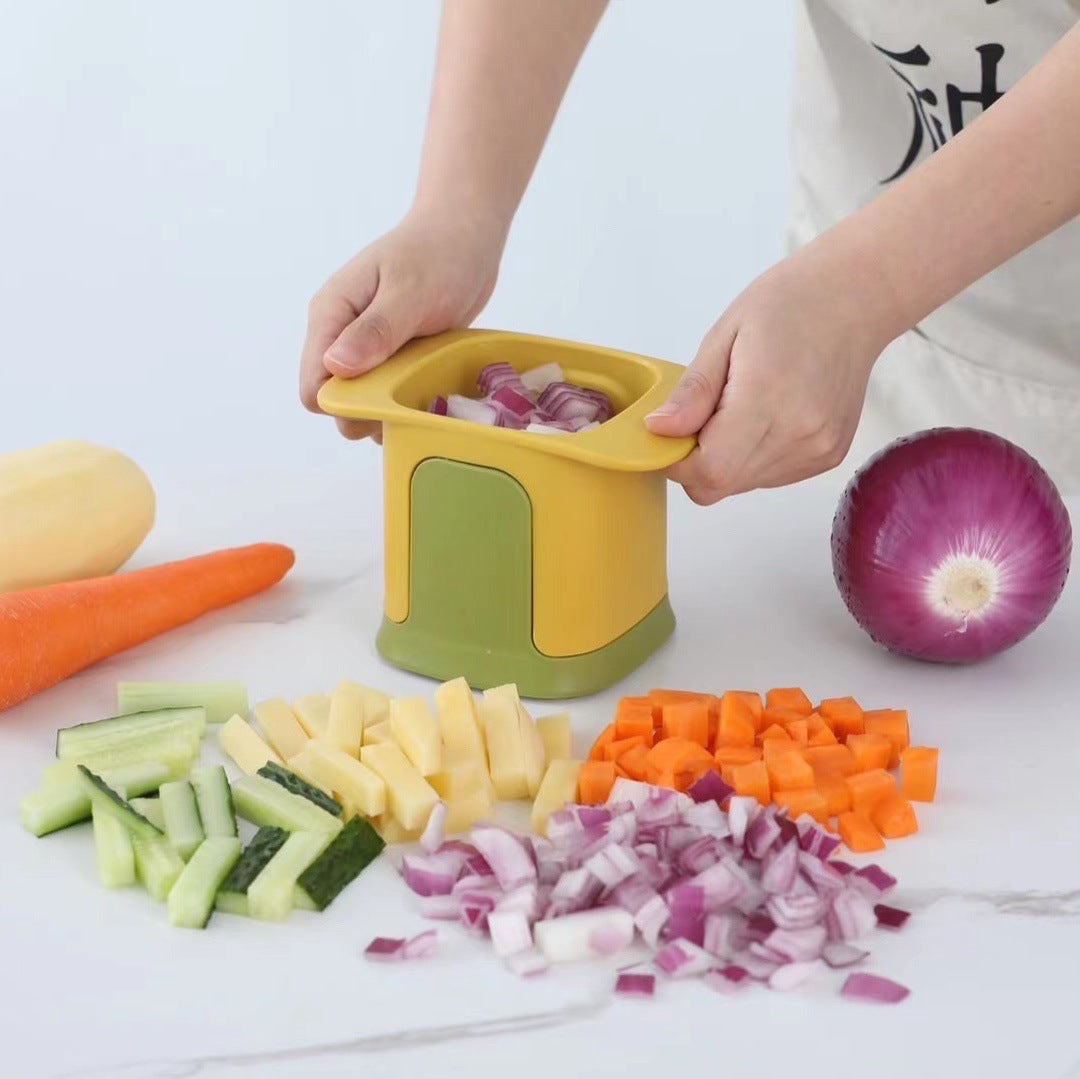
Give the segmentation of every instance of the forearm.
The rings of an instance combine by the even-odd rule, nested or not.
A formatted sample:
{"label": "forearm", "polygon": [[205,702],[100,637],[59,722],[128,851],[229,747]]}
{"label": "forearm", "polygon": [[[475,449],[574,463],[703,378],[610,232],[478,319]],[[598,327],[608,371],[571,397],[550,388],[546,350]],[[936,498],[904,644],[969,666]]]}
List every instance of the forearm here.
{"label": "forearm", "polygon": [[1064,38],[1050,54],[993,107],[904,180],[821,238],[818,258],[855,263],[866,286],[862,300],[877,319],[886,341],[898,336],[981,277],[1080,214],[1080,31],[1079,27]]}
{"label": "forearm", "polygon": [[432,97],[416,197],[417,207],[452,206],[459,212],[483,216],[505,233],[521,199],[574,70],[607,4],[602,0],[445,0]]}

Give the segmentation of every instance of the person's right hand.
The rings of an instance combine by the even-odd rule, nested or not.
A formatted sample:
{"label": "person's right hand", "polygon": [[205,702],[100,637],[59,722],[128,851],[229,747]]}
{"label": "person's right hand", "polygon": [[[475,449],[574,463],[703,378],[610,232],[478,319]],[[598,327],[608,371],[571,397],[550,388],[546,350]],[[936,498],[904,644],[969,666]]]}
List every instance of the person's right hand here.
{"label": "person's right hand", "polygon": [[[469,325],[486,305],[495,285],[505,235],[493,225],[415,212],[337,271],[312,298],[300,372],[300,396],[306,408],[318,413],[317,393],[331,375],[352,379],[376,367],[413,338]],[[337,419],[337,425],[346,438],[382,437],[379,423]]]}

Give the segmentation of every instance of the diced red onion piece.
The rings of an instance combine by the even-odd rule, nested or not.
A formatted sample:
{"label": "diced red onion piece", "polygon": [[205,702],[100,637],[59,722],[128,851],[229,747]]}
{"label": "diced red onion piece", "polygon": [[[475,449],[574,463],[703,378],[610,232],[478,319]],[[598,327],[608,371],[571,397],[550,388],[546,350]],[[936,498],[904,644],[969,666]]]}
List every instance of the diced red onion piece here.
{"label": "diced red onion piece", "polygon": [[419,906],[421,915],[426,918],[433,920],[456,920],[460,917],[461,903],[459,896],[435,894],[421,898]]}
{"label": "diced red onion piece", "polygon": [[617,994],[625,996],[652,998],[655,992],[656,980],[655,975],[642,973],[620,973],[617,978],[615,988]]}
{"label": "diced red onion piece", "polygon": [[436,954],[438,950],[438,937],[436,929],[431,929],[414,936],[405,942],[401,950],[401,958],[406,960],[428,958]]}
{"label": "diced red onion piece", "polygon": [[886,929],[897,930],[903,927],[910,917],[910,912],[884,904],[877,904],[874,908],[878,926]]}
{"label": "diced red onion piece", "polygon": [[447,416],[447,400],[441,396],[436,396],[429,405],[428,410],[430,413],[441,416]]}
{"label": "diced red onion piece", "polygon": [[521,419],[526,420],[536,412],[536,405],[531,399],[510,385],[503,385],[491,394],[492,401],[505,408]]}
{"label": "diced red onion piece", "polygon": [[788,991],[804,984],[824,971],[826,967],[817,959],[803,962],[793,962],[780,967],[770,975],[768,982],[769,988],[778,991]]}
{"label": "diced red onion piece", "polygon": [[849,941],[861,938],[876,926],[877,920],[873,905],[863,893],[854,888],[847,887],[843,889],[835,895],[832,901],[830,911],[835,921],[836,932],[838,939]]}
{"label": "diced red onion piece", "polygon": [[433,808],[430,814],[425,828],[420,837],[419,842],[420,849],[426,853],[433,854],[441,848],[444,842],[445,834],[445,825],[447,814],[447,807],[445,802],[439,801]]}
{"label": "diced red onion piece", "polygon": [[500,886],[507,890],[537,878],[536,866],[531,851],[518,836],[503,828],[494,825],[474,826],[470,834],[470,841],[490,866]]}
{"label": "diced red onion piece", "polygon": [[672,909],[670,919],[664,927],[661,934],[663,939],[670,940],[685,939],[699,946],[704,946],[704,933],[705,911],[686,908]]}
{"label": "diced red onion piece", "polygon": [[846,980],[840,991],[844,997],[872,1002],[893,1004],[901,1002],[910,994],[910,990],[898,983],[882,977],[865,973],[852,973]]}
{"label": "diced red onion piece", "polygon": [[401,938],[393,938],[375,937],[365,950],[365,957],[370,960],[383,962],[392,961],[399,961],[402,957],[402,951],[406,942]]}
{"label": "diced red onion piece", "polygon": [[537,946],[550,962],[573,961],[589,958],[598,954],[597,944],[602,945],[602,954],[612,954],[631,943],[634,935],[634,920],[628,913],[618,908],[604,907],[570,914],[560,918],[540,920],[534,927],[534,936]]}
{"label": "diced red onion piece", "polygon": [[504,957],[533,948],[533,940],[528,919],[524,913],[518,910],[508,910],[502,911],[494,910],[487,917],[487,928],[491,938],[493,947],[497,955]]}
{"label": "diced red onion piece", "polygon": [[632,850],[620,845],[613,844],[606,847],[589,857],[584,864],[584,868],[603,884],[605,888],[613,888],[624,880],[636,873],[640,868],[640,861]]}
{"label": "diced red onion piece", "polygon": [[737,937],[743,925],[742,917],[731,911],[724,911],[707,914],[704,925],[703,948],[719,959],[729,959],[737,950]]}
{"label": "diced red onion piece", "polygon": [[550,967],[547,960],[536,948],[531,948],[525,951],[518,952],[507,957],[505,961],[507,968],[513,973],[521,977],[532,977],[546,973]]}
{"label": "diced red onion piece", "polygon": [[520,375],[514,367],[508,362],[499,362],[486,365],[480,372],[477,379],[477,386],[481,395],[486,397],[502,386],[508,385],[525,390]]}
{"label": "diced red onion piece", "polygon": [[635,811],[639,811],[657,789],[645,783],[633,780],[621,776],[616,778],[615,782],[608,797],[607,803],[611,805],[622,803],[630,803]]}
{"label": "diced red onion piece", "polygon": [[697,781],[688,788],[686,793],[696,802],[715,802],[719,808],[735,793],[734,789],[722,779],[716,771],[708,770]]}
{"label": "diced red onion piece", "polygon": [[733,964],[729,964],[722,967],[711,970],[703,977],[703,982],[710,988],[716,991],[727,994],[746,988],[751,982],[751,976],[745,968]]}
{"label": "diced red onion piece", "polygon": [[826,942],[827,933],[824,927],[819,924],[795,930],[776,928],[769,935],[764,943],[773,951],[785,956],[792,962],[808,961],[819,957]]}
{"label": "diced red onion piece", "polygon": [[734,964],[746,970],[750,977],[760,981],[767,981],[771,975],[781,964],[765,960],[747,949],[737,952],[733,958]]}
{"label": "diced red onion piece", "polygon": [[562,382],[564,378],[562,369],[558,363],[553,362],[522,372],[520,376],[522,383],[529,392],[539,395],[552,383]]}
{"label": "diced red onion piece", "polygon": [[790,841],[778,849],[773,848],[767,852],[762,862],[761,886],[768,894],[785,894],[792,888],[798,869],[798,846],[794,841]]}
{"label": "diced red onion piece", "polygon": [[842,941],[830,941],[822,948],[822,958],[831,968],[838,969],[853,965],[868,957],[870,952]]}
{"label": "diced red onion piece", "polygon": [[524,428],[526,432],[537,434],[556,435],[571,433],[567,430],[550,423],[536,422],[531,422]]}
{"label": "diced red onion piece", "polygon": [[433,854],[406,854],[402,860],[402,876],[409,887],[417,894],[422,896],[443,895],[450,894],[459,878],[465,859],[461,853],[454,851],[441,851]]}
{"label": "diced red onion piece", "polygon": [[770,810],[764,810],[748,825],[744,845],[752,857],[760,860],[777,839],[781,837],[782,831],[775,817]]}
{"label": "diced red onion piece", "polygon": [[636,913],[633,918],[634,923],[646,943],[651,947],[655,947],[659,940],[661,933],[671,918],[671,913],[663,898],[659,894],[645,903]]}
{"label": "diced red onion piece", "polygon": [[834,871],[842,875],[846,876],[855,872],[856,867],[846,862],[838,860],[832,860],[829,864]]}
{"label": "diced red onion piece", "polygon": [[728,808],[728,816],[732,841],[738,846],[744,846],[747,829],[762,809],[756,799],[744,796],[732,796],[729,801]]}
{"label": "diced red onion piece", "polygon": [[680,938],[671,941],[663,946],[654,957],[654,962],[659,969],[672,978],[694,977],[704,973],[712,967],[714,962],[714,957],[689,940]]}
{"label": "diced red onion piece", "polygon": [[717,838],[723,838],[731,835],[726,815],[717,802],[709,800],[694,804],[684,809],[681,814],[684,823],[691,826],[702,830]]}
{"label": "diced red onion piece", "polygon": [[448,417],[490,426],[495,426],[498,418],[498,413],[496,409],[484,401],[480,401],[458,395],[450,395],[447,400],[447,413]]}
{"label": "diced red onion piece", "polygon": [[885,897],[897,884],[897,880],[874,863],[855,870],[852,876],[852,883],[861,888],[868,894],[875,897]]}
{"label": "diced red onion piece", "polygon": [[522,913],[529,922],[536,920],[540,915],[540,911],[546,900],[546,888],[542,897],[538,882],[532,881],[506,893],[496,900],[495,912],[515,911]]}

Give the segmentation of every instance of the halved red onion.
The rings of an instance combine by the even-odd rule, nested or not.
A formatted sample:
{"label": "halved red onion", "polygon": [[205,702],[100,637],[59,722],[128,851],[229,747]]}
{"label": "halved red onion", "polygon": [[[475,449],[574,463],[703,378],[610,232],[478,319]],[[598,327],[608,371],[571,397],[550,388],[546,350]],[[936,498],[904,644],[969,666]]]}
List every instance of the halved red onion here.
{"label": "halved red onion", "polygon": [[855,999],[878,1003],[896,1004],[902,1001],[911,994],[909,989],[889,979],[866,973],[852,973],[847,979],[841,989],[841,995],[851,999]]}
{"label": "halved red onion", "polygon": [[832,533],[834,574],[841,594],[852,615],[874,640],[897,653],[927,660],[956,663],[971,662],[999,653],[1025,638],[1045,620],[1062,593],[1071,560],[1072,534],[1068,512],[1055,485],[1032,457],[1005,439],[985,431],[943,428],[897,440],[874,457],[854,476],[839,505]]}
{"label": "halved red onion", "polygon": [[655,992],[656,980],[655,975],[650,974],[626,972],[618,975],[615,986],[615,993],[622,996],[652,998]]}

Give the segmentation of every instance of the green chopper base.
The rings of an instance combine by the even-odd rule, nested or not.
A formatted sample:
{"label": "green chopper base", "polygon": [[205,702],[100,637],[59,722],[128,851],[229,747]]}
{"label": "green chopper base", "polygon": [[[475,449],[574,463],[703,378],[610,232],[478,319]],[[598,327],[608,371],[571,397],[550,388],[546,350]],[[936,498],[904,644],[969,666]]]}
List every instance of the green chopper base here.
{"label": "green chopper base", "polygon": [[514,681],[523,697],[552,700],[586,696],[612,686],[640,665],[664,643],[674,630],[675,619],[667,596],[630,629],[599,649],[580,655],[552,657],[537,651],[532,636],[532,508],[527,493],[515,479],[498,470],[438,458],[423,461],[413,473],[411,489],[410,562],[410,611],[404,622],[385,619],[375,641],[380,655],[397,667],[440,680],[462,676],[477,690]]}

